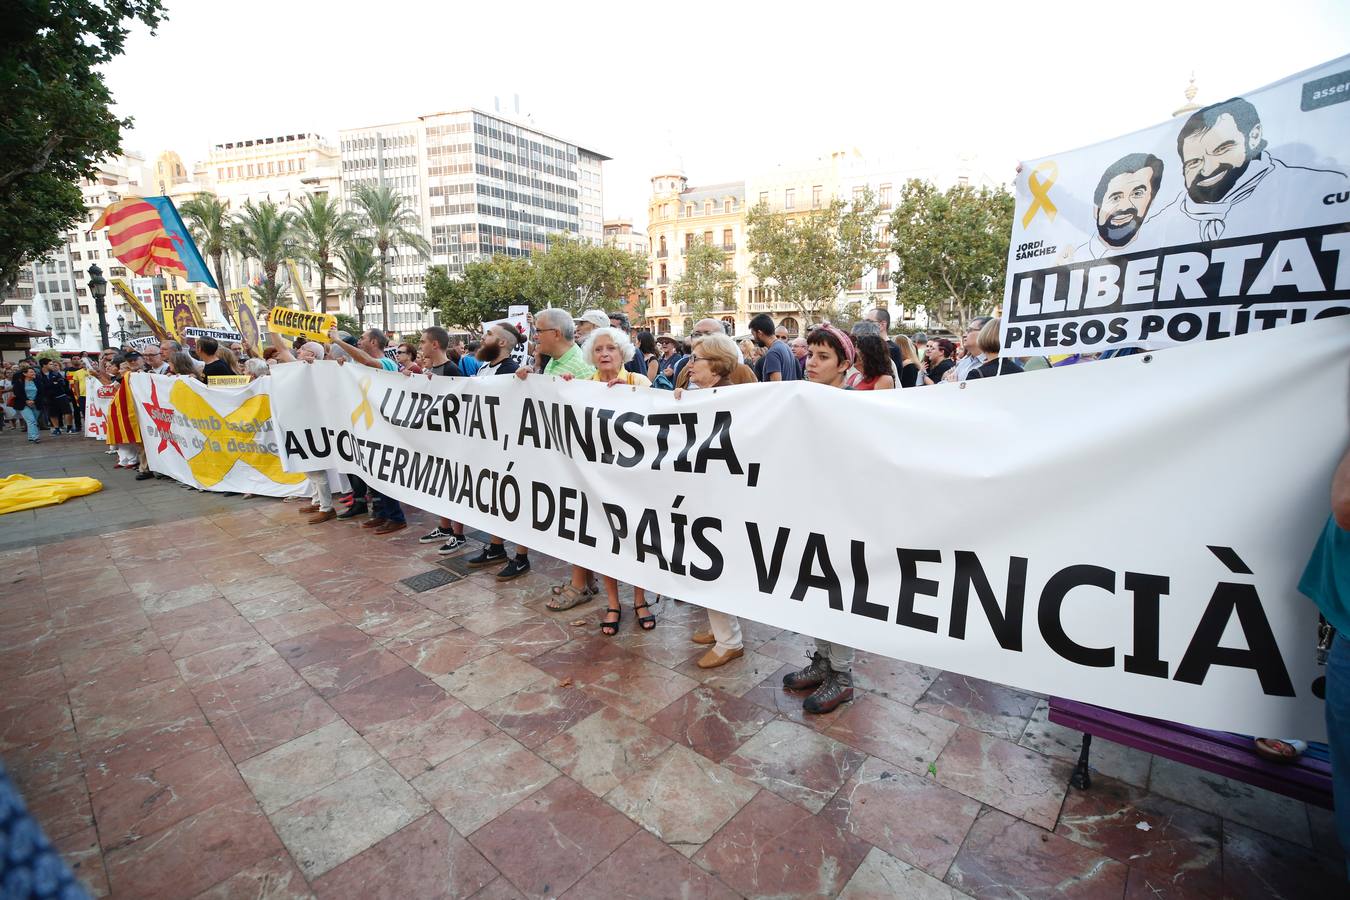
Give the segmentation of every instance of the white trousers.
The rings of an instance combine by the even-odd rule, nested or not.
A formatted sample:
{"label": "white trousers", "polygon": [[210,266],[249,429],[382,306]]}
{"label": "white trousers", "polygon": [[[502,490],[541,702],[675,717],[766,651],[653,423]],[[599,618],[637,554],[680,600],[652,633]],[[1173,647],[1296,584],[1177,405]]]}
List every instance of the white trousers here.
{"label": "white trousers", "polygon": [[333,510],[332,497],[327,474],[323,472],[311,473],[306,473],[314,493],[314,498],[320,511],[325,512]]}
{"label": "white trousers", "polygon": [[708,617],[711,630],[716,640],[715,649],[724,652],[730,650],[742,649],[743,645],[742,630],[737,617],[719,611],[708,609]]}

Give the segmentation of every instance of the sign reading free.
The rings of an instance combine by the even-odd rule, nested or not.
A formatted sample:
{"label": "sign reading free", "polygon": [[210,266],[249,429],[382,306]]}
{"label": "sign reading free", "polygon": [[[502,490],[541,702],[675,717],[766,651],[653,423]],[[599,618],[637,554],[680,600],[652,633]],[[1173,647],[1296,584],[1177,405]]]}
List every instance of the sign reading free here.
{"label": "sign reading free", "polygon": [[298,337],[325,343],[329,342],[328,331],[337,325],[335,317],[329,314],[305,312],[282,307],[273,307],[268,316],[268,328],[270,332]]}

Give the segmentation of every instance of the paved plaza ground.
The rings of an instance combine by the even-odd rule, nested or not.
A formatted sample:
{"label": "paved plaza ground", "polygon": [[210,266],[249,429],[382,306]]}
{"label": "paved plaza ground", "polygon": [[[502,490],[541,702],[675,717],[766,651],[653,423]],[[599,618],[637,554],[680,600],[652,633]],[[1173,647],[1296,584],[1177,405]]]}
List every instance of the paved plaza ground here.
{"label": "paved plaza ground", "polygon": [[[663,601],[654,632],[638,632],[629,611],[616,639],[599,635],[600,601],[554,614],[543,603],[565,564],[536,556],[532,575],[502,586],[417,542],[428,518],[387,539],[347,521],[307,526],[293,503],[198,493],[166,481],[135,482],[90,440],[49,438],[36,448],[11,433],[0,435],[0,475],[97,475],[108,489],[60,506],[0,518],[0,754],[44,827],[94,894],[129,898],[738,897],[1339,897],[1346,891],[1329,812],[1101,740],[1093,747],[1098,774],[1088,792],[1067,787],[1080,735],[1047,722],[1043,696],[860,653],[857,700],[828,716],[807,718],[780,676],[806,662],[808,639],[747,622],[745,657],[715,671],[699,671],[690,635],[707,622],[699,607]],[[441,585],[419,592],[401,582],[432,571]]]}

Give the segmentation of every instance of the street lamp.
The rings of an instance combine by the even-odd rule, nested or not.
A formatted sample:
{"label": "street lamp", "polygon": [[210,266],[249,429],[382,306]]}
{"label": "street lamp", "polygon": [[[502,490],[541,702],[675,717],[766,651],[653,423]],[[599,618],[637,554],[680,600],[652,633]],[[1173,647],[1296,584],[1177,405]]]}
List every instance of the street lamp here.
{"label": "street lamp", "polygon": [[36,339],[39,343],[44,343],[50,348],[54,349],[57,343],[64,342],[65,337],[63,332],[59,339],[54,336],[52,332],[48,331],[47,335]]}
{"label": "street lamp", "polygon": [[89,279],[88,288],[95,302],[99,326],[101,349],[109,349],[109,337],[105,301],[108,283],[103,277],[102,269],[95,263],[88,268]]}
{"label": "street lamp", "polygon": [[114,334],[119,342],[119,346],[125,343],[131,334],[125,330],[125,326],[126,322],[124,314],[120,313],[117,315],[118,329]]}

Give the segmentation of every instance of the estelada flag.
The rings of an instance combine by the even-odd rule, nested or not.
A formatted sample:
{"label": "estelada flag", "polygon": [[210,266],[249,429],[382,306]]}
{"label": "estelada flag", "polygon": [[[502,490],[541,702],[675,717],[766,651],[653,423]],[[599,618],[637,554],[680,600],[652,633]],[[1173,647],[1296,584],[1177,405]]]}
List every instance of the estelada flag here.
{"label": "estelada flag", "polygon": [[105,418],[107,429],[107,441],[108,445],[143,443],[139,430],[138,420],[129,377],[124,375],[120,385],[110,404]]}
{"label": "estelada flag", "polygon": [[143,198],[134,197],[118,201],[108,206],[93,227],[97,230],[106,226],[113,255],[138,275],[151,276],[162,273],[176,274],[190,282],[204,283],[213,289],[217,286],[171,199],[166,196]]}

